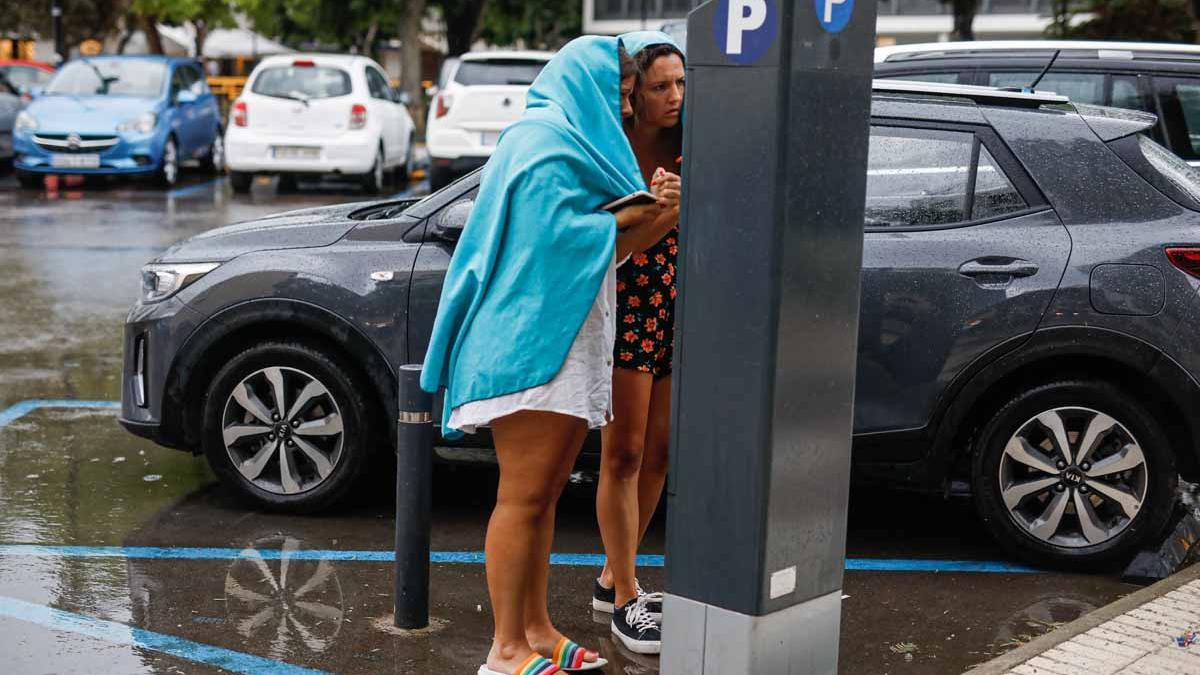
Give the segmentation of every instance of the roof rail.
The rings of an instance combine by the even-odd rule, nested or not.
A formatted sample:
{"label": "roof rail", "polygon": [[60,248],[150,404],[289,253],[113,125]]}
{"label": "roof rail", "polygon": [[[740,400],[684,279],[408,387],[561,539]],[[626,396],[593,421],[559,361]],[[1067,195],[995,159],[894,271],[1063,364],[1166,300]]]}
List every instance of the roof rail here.
{"label": "roof rail", "polygon": [[1069,97],[1046,91],[1038,91],[1026,92],[1012,89],[982,86],[925,82],[890,79],[873,79],[873,92],[957,97],[970,99],[977,103],[997,105],[1036,107],[1047,103],[1069,103]]}
{"label": "roof rail", "polygon": [[874,59],[875,63],[975,56],[992,56],[997,57],[1032,56],[1062,50],[1065,56],[1073,58],[1125,59],[1192,60],[1200,59],[1200,45],[1187,44],[1113,41],[1057,40],[995,40],[991,41],[975,41],[909,44],[880,47],[875,50]]}

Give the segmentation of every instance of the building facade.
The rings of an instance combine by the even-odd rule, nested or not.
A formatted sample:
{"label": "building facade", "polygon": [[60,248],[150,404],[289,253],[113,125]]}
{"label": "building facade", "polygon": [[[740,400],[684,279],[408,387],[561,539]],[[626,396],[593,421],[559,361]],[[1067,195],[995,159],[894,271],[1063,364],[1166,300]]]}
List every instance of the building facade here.
{"label": "building facade", "polygon": [[[949,39],[953,28],[950,4],[937,0],[878,0],[877,41],[879,45],[943,41]],[[661,28],[664,23],[681,20],[703,0],[583,0],[583,27],[585,33],[616,34],[632,30]],[[980,0],[978,12],[973,25],[977,39],[1027,39],[1040,37],[1050,23],[1051,0]]]}

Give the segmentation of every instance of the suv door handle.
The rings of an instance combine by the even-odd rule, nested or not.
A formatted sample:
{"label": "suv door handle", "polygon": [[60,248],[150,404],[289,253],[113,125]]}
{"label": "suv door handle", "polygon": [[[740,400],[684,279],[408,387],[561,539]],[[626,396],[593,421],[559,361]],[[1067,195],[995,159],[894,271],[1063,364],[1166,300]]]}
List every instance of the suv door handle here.
{"label": "suv door handle", "polygon": [[966,262],[958,268],[960,274],[970,277],[985,275],[991,275],[1015,277],[1027,277],[1035,275],[1039,270],[1039,265],[1028,261],[1019,259],[990,259],[982,258]]}

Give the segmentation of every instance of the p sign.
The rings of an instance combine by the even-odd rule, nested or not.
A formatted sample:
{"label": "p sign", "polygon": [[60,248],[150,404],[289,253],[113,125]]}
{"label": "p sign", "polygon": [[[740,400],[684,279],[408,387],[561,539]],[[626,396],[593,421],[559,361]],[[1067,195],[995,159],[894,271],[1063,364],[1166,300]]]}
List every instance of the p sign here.
{"label": "p sign", "polygon": [[775,0],[719,0],[714,17],[714,33],[717,49],[737,63],[746,64],[752,63],[763,57],[773,44],[777,33],[778,13]]}
{"label": "p sign", "polygon": [[814,0],[818,20],[821,26],[825,31],[833,33],[839,32],[846,27],[852,15],[854,0]]}

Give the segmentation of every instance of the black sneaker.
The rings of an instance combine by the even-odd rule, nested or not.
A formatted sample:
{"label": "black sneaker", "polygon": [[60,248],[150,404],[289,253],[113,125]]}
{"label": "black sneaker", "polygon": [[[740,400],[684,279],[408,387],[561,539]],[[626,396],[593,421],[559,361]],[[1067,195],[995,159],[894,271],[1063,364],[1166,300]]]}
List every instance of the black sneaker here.
{"label": "black sneaker", "polygon": [[[593,610],[610,614],[614,612],[615,598],[615,588],[606,588],[602,586],[598,577],[594,583],[592,606]],[[661,593],[653,593],[647,608],[657,621],[661,622],[662,610],[662,598]],[[648,595],[635,578],[635,588],[639,597]]]}
{"label": "black sneaker", "polygon": [[661,650],[661,626],[660,619],[656,619],[647,607],[653,601],[649,595],[642,595],[626,604],[614,613],[611,625],[611,630],[614,636],[627,649],[638,654],[659,654]]}

